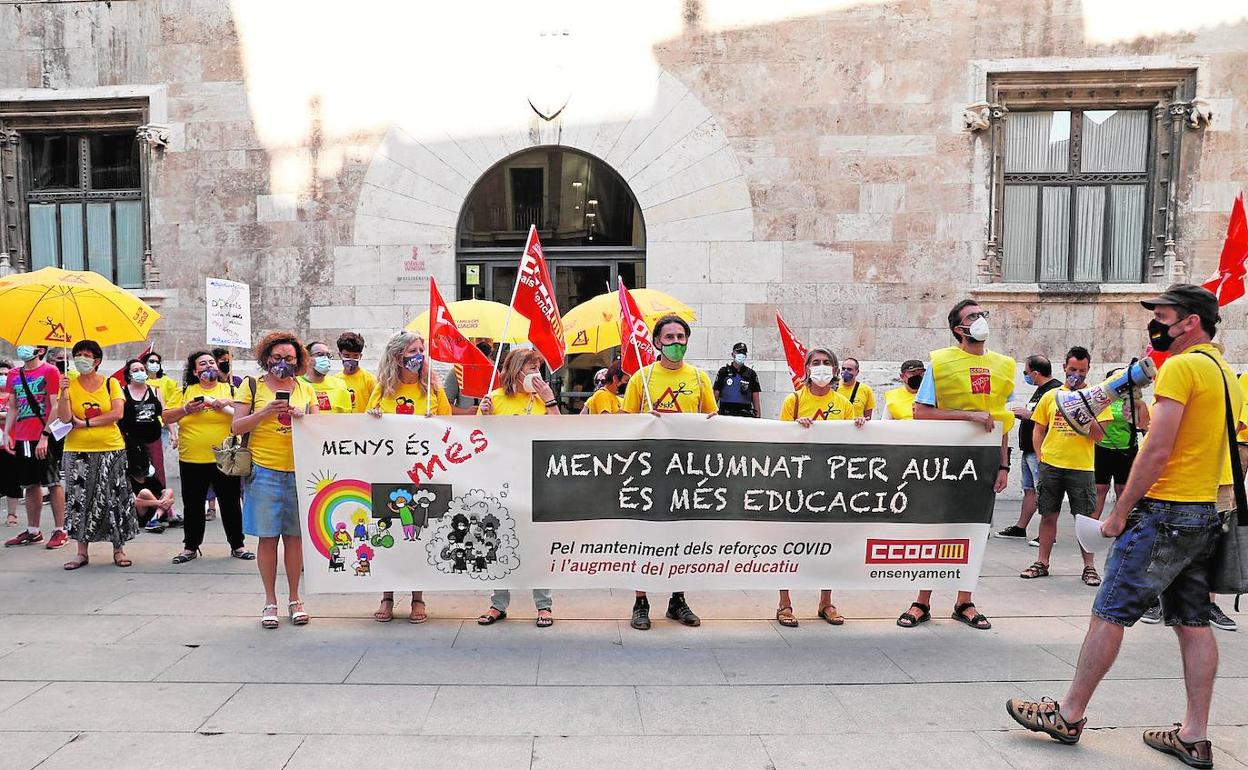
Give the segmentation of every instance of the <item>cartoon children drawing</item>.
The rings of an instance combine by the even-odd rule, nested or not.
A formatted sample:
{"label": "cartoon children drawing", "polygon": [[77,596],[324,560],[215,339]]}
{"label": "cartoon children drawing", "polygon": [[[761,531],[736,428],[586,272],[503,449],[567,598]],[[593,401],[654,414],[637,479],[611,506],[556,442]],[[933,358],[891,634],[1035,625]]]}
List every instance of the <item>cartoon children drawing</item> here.
{"label": "cartoon children drawing", "polygon": [[369,537],[367,527],[367,514],[361,510],[354,514],[353,519],[355,524],[354,533],[356,540],[366,542]]}
{"label": "cartoon children drawing", "polygon": [[383,518],[378,520],[376,527],[376,533],[371,537],[371,542],[374,547],[383,548],[391,548],[394,544],[394,539],[389,530],[391,525],[391,520],[387,518]]}
{"label": "cartoon children drawing", "polygon": [[337,546],[349,546],[351,542],[351,537],[347,530],[347,525],[343,522],[338,522],[333,537],[333,543]]}
{"label": "cartoon children drawing", "polygon": [[415,514],[412,504],[414,495],[408,489],[396,489],[390,493],[387,508],[399,517],[404,532],[404,540],[411,541],[416,540],[417,532],[415,521]]}
{"label": "cartoon children drawing", "polygon": [[461,513],[458,513],[453,516],[451,523],[451,530],[447,536],[449,541],[456,544],[463,543],[464,539],[469,535],[470,527],[470,523],[468,517]]}
{"label": "cartoon children drawing", "polygon": [[359,546],[356,550],[356,556],[357,560],[353,566],[355,575],[358,576],[367,576],[371,575],[371,562],[374,556],[374,552],[372,548],[366,544]]}
{"label": "cartoon children drawing", "polygon": [[345,572],[345,563],[341,555],[341,549],[336,546],[330,549],[329,562],[329,570],[332,572]]}

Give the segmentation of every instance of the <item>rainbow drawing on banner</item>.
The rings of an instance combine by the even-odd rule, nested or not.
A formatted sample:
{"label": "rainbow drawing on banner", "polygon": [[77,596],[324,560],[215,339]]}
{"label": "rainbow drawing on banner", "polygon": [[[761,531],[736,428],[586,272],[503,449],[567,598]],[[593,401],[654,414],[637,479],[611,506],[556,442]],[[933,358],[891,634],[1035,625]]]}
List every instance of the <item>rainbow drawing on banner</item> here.
{"label": "rainbow drawing on banner", "polygon": [[330,559],[330,551],[333,546],[336,523],[349,523],[356,512],[361,509],[371,513],[371,485],[365,481],[350,479],[322,482],[313,498],[308,510],[308,532],[316,549],[325,559]]}

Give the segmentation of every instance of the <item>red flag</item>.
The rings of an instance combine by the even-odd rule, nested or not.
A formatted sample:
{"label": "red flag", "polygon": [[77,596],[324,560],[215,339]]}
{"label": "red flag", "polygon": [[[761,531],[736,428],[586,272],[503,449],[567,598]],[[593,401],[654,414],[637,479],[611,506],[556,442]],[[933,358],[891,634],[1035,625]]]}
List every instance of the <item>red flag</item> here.
{"label": "red flag", "polygon": [[641,367],[649,365],[656,361],[657,355],[646,323],[634,299],[620,278],[617,283],[620,306],[620,332],[622,351],[622,366],[624,371],[631,375],[637,373]]}
{"label": "red flag", "polygon": [[517,313],[529,319],[530,323],[528,338],[552,370],[560,368],[564,362],[566,346],[562,321],[555,298],[554,288],[548,271],[535,225],[531,225],[528,237],[519,268],[517,284],[512,306]]}
{"label": "red flag", "polygon": [[805,359],[808,351],[795,337],[790,329],[777,311],[776,319],[783,348],[788,366],[790,370],[794,390],[798,390],[802,387],[805,376]]}
{"label": "red flag", "polygon": [[1167,360],[1170,354],[1166,352],[1155,350],[1150,344],[1147,345],[1144,353],[1145,357],[1150,358],[1159,369],[1166,360]]}
{"label": "red flag", "polygon": [[430,334],[427,342],[429,358],[446,363],[454,363],[462,366],[461,393],[474,398],[484,398],[492,388],[491,376],[493,368],[492,362],[459,331],[451,314],[436,285],[436,281],[430,277]]}
{"label": "red flag", "polygon": [[1245,275],[1248,270],[1245,263],[1248,258],[1248,223],[1246,219],[1242,191],[1234,202],[1217,274],[1203,285],[1218,298],[1219,307],[1227,305],[1245,295]]}
{"label": "red flag", "polygon": [[[126,365],[124,365],[114,372],[111,376],[124,386],[126,384],[125,375]],[[145,367],[147,357],[153,352],[153,343],[149,343],[147,347],[136,358],[144,362]]]}

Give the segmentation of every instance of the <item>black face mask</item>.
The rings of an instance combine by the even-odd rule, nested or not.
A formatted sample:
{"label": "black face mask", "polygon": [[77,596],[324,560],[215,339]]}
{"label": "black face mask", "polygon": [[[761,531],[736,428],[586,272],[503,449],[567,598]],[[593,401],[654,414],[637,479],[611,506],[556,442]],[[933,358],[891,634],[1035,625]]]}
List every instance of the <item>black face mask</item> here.
{"label": "black face mask", "polygon": [[906,383],[909,388],[916,391],[921,385],[923,380],[923,375],[913,375],[907,378]]}
{"label": "black face mask", "polygon": [[60,373],[63,374],[67,371],[67,363],[65,359],[59,359],[54,362],[55,366]]}
{"label": "black face mask", "polygon": [[230,362],[224,360],[219,362],[217,367],[220,372],[227,375],[230,371]]}
{"label": "black face mask", "polygon": [[1168,351],[1174,343],[1175,339],[1170,332],[1172,326],[1155,319],[1149,322],[1147,329],[1150,343],[1154,350],[1162,352]]}

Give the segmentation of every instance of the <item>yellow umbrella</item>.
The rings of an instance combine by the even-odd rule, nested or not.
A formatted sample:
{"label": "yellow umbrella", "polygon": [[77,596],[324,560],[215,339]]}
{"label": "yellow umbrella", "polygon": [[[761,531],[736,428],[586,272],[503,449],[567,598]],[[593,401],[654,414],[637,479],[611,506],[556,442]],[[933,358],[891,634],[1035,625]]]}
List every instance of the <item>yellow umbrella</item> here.
{"label": "yellow umbrella", "polygon": [[103,346],[145,340],[160,314],[132,294],[116,286],[97,273],[86,271],[69,271],[47,266],[37,271],[11,275],[0,279],[0,307],[5,308],[0,318],[0,337],[14,345],[69,346],[83,339],[91,339]]}
{"label": "yellow umbrella", "polygon": [[[513,312],[507,330],[507,340],[501,340],[504,326],[509,309],[508,305],[484,300],[472,299],[446,303],[458,329],[468,338],[487,338],[496,342],[501,341],[513,343],[526,341],[530,322],[523,316]],[[429,311],[425,311],[411,320],[404,328],[408,331],[414,331],[428,338],[429,334]]]}
{"label": "yellow umbrella", "polygon": [[[577,306],[562,317],[568,354],[603,351],[620,345],[619,321],[620,317],[618,292],[611,292],[593,298]],[[671,296],[658,290],[641,288],[629,290],[648,326],[664,315],[676,315],[688,321],[697,320],[693,309]]]}

